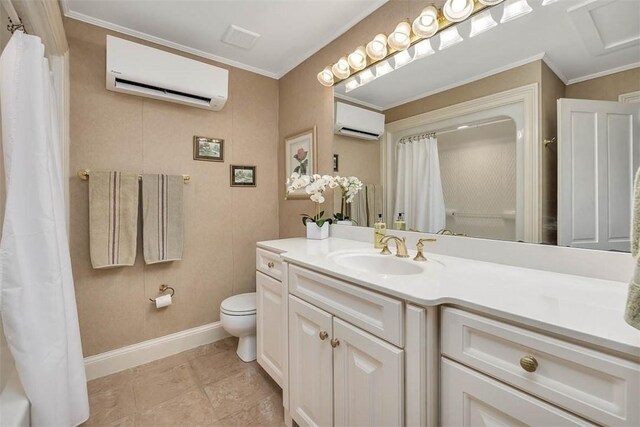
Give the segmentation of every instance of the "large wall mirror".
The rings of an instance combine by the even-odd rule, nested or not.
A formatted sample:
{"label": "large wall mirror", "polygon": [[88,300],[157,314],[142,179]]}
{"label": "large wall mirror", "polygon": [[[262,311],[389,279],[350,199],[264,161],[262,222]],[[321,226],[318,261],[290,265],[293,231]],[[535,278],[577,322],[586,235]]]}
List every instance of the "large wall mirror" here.
{"label": "large wall mirror", "polygon": [[[337,173],[343,176],[355,175],[366,184],[351,206],[350,216],[359,226],[372,226],[380,213],[390,229],[401,213],[407,230],[505,240],[552,244],[602,250],[629,251],[634,174],[640,165],[640,2],[623,0],[508,0],[482,11],[477,15],[349,77],[334,86],[334,155],[338,157]],[[515,5],[523,12],[515,19],[508,19]]]}

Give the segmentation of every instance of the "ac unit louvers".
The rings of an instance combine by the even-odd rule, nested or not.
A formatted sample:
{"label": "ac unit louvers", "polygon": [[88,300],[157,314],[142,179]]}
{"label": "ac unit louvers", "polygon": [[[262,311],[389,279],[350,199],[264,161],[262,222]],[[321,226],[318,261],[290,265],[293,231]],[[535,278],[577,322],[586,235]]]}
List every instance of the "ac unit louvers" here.
{"label": "ac unit louvers", "polygon": [[370,140],[378,140],[384,132],[384,122],[385,118],[384,114],[365,109],[341,102],[336,102],[335,109],[334,132],[341,135]]}
{"label": "ac unit louvers", "polygon": [[108,90],[157,99],[215,111],[221,110],[225,105],[228,95],[228,71],[224,69],[146,46],[107,35],[106,86]]}

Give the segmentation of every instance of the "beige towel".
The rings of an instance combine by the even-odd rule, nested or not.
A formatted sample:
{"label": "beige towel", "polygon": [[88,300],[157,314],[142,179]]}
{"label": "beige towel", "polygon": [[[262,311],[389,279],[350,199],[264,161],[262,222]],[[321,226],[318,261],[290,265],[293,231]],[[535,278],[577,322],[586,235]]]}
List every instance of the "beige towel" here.
{"label": "beige towel", "polygon": [[142,189],[143,219],[143,247],[144,257],[147,264],[181,260],[183,252],[183,189],[184,183],[182,175],[164,175],[144,174],[143,179]]}
{"label": "beige towel", "polygon": [[633,215],[631,234],[631,252],[636,261],[636,266],[634,276],[629,284],[628,294],[625,313],[625,321],[635,328],[640,329],[640,263],[638,259],[640,244],[640,168],[636,174],[634,186]]}
{"label": "beige towel", "polygon": [[111,171],[107,172],[96,172],[92,171],[89,182],[90,246],[90,254],[92,265],[94,269],[122,266],[130,266],[134,264],[136,252],[138,204],[138,176],[134,174],[129,174]]}

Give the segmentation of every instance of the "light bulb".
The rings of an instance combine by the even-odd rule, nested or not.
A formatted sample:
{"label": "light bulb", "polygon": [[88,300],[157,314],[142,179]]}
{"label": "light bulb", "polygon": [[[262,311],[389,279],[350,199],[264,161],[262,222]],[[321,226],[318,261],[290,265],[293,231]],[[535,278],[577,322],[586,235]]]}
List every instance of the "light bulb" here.
{"label": "light bulb", "polygon": [[480,3],[487,6],[492,6],[500,3],[505,0],[479,0]]}
{"label": "light bulb", "polygon": [[508,0],[505,4],[502,18],[500,22],[505,23],[523,16],[531,12],[533,10],[529,5],[526,0]]}
{"label": "light bulb", "polygon": [[413,59],[409,53],[409,52],[405,50],[399,53],[394,56],[395,66],[396,70],[405,65],[411,62]]}
{"label": "light bulb", "polygon": [[350,79],[345,82],[345,93],[349,93],[351,91],[355,89],[360,85],[356,77],[351,77]]}
{"label": "light bulb", "polygon": [[454,26],[448,28],[440,33],[440,45],[439,50],[443,50],[456,44],[463,40],[459,33],[457,28]]}
{"label": "light bulb", "polygon": [[367,64],[365,46],[359,46],[355,51],[348,55],[347,60],[349,65],[355,70],[361,70],[365,68]]}
{"label": "light bulb", "polygon": [[412,27],[414,33],[418,36],[423,38],[427,38],[433,36],[437,31],[439,27],[438,18],[438,12],[435,6],[431,5],[423,9],[419,16],[414,20]]}
{"label": "light bulb", "polygon": [[396,50],[404,50],[408,48],[411,42],[411,27],[409,23],[404,21],[397,25],[393,33],[392,32],[388,39],[388,43],[390,47]]}
{"label": "light bulb", "polygon": [[472,13],[474,9],[474,0],[447,0],[443,7],[443,13],[446,19],[452,22],[459,22],[464,20],[468,18]]}
{"label": "light bulb", "polygon": [[370,68],[361,72],[359,76],[360,83],[360,87],[361,86],[365,84],[368,83],[376,78],[371,68]]}
{"label": "light bulb", "polygon": [[488,10],[471,18],[471,26],[470,37],[473,37],[482,33],[498,25],[491,15],[490,10]]}
{"label": "light bulb", "polygon": [[542,5],[543,6],[544,6],[554,3],[559,0],[543,0]]}
{"label": "light bulb", "polygon": [[350,69],[349,64],[346,57],[341,57],[336,64],[333,64],[332,71],[336,78],[344,79],[350,76]]}
{"label": "light bulb", "polygon": [[375,36],[373,40],[367,44],[366,48],[366,52],[369,57],[374,60],[380,60],[384,58],[387,54],[387,39],[386,35],[381,33]]}
{"label": "light bulb", "polygon": [[435,52],[432,47],[430,40],[423,40],[415,45],[414,48],[415,49],[413,57],[414,60],[428,56],[434,54]]}
{"label": "light bulb", "polygon": [[323,85],[329,87],[333,85],[334,81],[333,74],[331,69],[332,67],[331,66],[327,66],[317,75],[318,81]]}
{"label": "light bulb", "polygon": [[390,64],[389,61],[386,60],[379,63],[375,65],[376,73],[376,77],[380,77],[392,71],[393,71],[393,69]]}

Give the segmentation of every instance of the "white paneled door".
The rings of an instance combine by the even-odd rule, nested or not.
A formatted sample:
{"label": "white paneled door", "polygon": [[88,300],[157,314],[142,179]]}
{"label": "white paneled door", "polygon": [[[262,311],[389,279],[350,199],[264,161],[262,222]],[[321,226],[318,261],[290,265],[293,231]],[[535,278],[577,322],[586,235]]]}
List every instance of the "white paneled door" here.
{"label": "white paneled door", "polygon": [[404,406],[404,381],[403,368],[404,356],[403,351],[335,317],[333,321],[334,343],[334,398],[335,426],[403,426]]}
{"label": "white paneled door", "polygon": [[558,245],[595,249],[629,251],[633,185],[634,173],[640,165],[640,105],[617,102],[568,99],[559,99],[558,106]]}
{"label": "white paneled door", "polygon": [[313,306],[293,296],[289,296],[289,364],[290,410],[292,417],[300,427],[329,426],[333,425],[333,395],[332,391],[333,379],[333,355],[331,343],[332,335],[332,316],[328,313]]}

